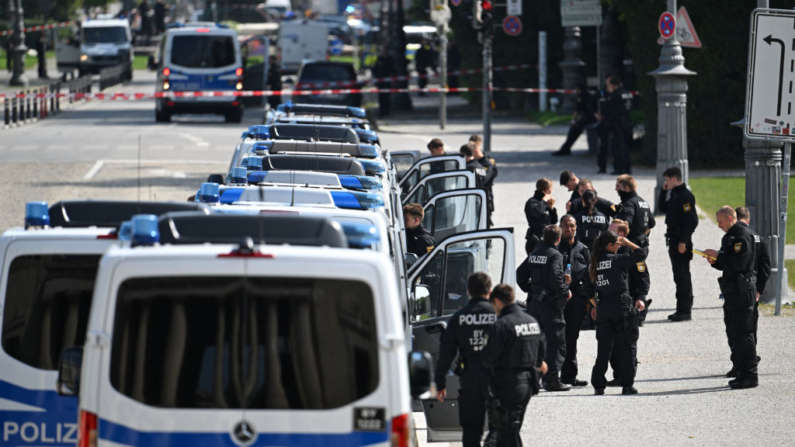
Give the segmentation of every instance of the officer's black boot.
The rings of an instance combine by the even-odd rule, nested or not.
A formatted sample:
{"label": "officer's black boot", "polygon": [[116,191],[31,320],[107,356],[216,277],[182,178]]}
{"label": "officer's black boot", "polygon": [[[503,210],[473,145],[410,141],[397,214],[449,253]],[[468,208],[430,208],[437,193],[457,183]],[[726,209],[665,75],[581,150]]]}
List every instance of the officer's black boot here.
{"label": "officer's black boot", "polygon": [[739,378],[735,381],[730,382],[730,387],[733,389],[742,389],[753,388],[758,386],[758,378],[754,376],[755,377],[746,376],[748,377],[743,377]]}
{"label": "officer's black boot", "polygon": [[564,391],[570,391],[571,387],[563,384],[559,379],[553,378],[552,380],[545,382],[544,389],[551,392]]}
{"label": "officer's black boot", "polygon": [[627,386],[624,386],[622,390],[622,395],[631,395],[638,394],[638,390],[631,385]]}

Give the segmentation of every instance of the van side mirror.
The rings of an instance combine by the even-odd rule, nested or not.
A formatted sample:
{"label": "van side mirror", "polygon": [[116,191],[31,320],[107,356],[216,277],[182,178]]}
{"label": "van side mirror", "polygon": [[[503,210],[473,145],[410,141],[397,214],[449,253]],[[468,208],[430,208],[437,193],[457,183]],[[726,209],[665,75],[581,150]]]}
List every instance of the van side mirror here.
{"label": "van side mirror", "polygon": [[425,351],[413,351],[409,353],[409,371],[410,389],[412,398],[419,398],[426,393],[430,392],[433,379],[433,361],[431,355]]}
{"label": "van side mirror", "polygon": [[404,256],[404,264],[406,269],[409,269],[413,264],[417,262],[418,258],[417,254],[411,253],[405,253]]}
{"label": "van side mirror", "polygon": [[157,66],[154,55],[149,55],[147,61],[147,66],[149,70],[156,70]]}
{"label": "van side mirror", "polygon": [[210,174],[208,177],[207,182],[212,183],[217,183],[220,185],[226,184],[225,183],[223,174]]}
{"label": "van side mirror", "polygon": [[56,384],[56,390],[59,395],[66,396],[75,396],[79,395],[80,387],[80,382],[83,354],[84,349],[81,345],[76,347],[68,348],[62,351],[58,368],[58,376]]}

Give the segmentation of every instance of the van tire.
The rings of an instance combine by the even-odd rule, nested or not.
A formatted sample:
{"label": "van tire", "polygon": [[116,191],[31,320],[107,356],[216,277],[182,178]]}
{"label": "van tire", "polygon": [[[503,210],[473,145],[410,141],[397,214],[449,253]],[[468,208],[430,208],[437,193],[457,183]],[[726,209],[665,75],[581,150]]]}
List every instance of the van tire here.
{"label": "van tire", "polygon": [[225,121],[228,123],[239,123],[242,121],[243,111],[242,109],[236,109],[236,110],[229,112],[225,114]]}
{"label": "van tire", "polygon": [[167,123],[171,121],[171,116],[168,112],[162,111],[163,112],[159,111],[156,110],[155,116],[156,120],[156,122],[163,122]]}

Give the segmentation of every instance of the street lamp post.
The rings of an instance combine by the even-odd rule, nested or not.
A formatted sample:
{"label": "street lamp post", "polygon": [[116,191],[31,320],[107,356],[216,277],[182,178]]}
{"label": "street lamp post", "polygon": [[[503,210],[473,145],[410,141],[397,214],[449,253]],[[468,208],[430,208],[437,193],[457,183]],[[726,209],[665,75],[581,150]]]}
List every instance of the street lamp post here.
{"label": "street lamp post", "polygon": [[25,55],[28,49],[24,42],[25,39],[22,0],[16,0],[16,4],[14,22],[13,32],[11,40],[13,45],[12,54],[13,52],[13,73],[8,85],[15,86],[22,86],[27,84],[27,80],[24,74]]}

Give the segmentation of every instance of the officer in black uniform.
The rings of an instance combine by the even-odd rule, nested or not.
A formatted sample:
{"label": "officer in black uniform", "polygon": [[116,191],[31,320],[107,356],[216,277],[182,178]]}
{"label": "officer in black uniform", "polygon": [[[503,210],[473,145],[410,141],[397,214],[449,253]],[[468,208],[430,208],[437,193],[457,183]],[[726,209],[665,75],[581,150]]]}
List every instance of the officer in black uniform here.
{"label": "officer in black uniform", "polygon": [[407,251],[421,257],[431,251],[435,245],[434,237],[424,227],[421,222],[424,218],[424,211],[421,205],[417,204],[408,204],[403,207],[404,220],[406,231],[406,239]]}
{"label": "officer in black uniform", "polygon": [[756,253],[756,240],[747,227],[738,223],[735,210],[725,205],[716,214],[718,225],[726,233],[722,239],[720,252],[710,249],[704,251],[713,267],[724,272],[718,282],[724,299],[725,322],[734,365],[738,370],[738,377],[728,383],[732,389],[752,388],[758,386],[757,366],[758,362],[754,337],[755,322],[754,317],[757,289],[754,281]]}
{"label": "officer in black uniform", "polygon": [[557,212],[554,206],[555,201],[551,196],[553,184],[549,179],[542,178],[536,181],[536,190],[533,196],[526,203],[524,209],[529,228],[526,234],[526,244],[525,248],[528,255],[533,251],[536,243],[542,238],[544,229],[549,225],[556,224],[558,220]]}
{"label": "officer in black uniform", "polygon": [[483,182],[483,188],[487,195],[487,219],[488,229],[493,226],[492,216],[495,209],[494,202],[493,185],[498,175],[498,170],[496,162],[492,157],[486,155],[482,150],[482,138],[477,134],[472,134],[469,139],[469,143],[473,145],[473,157],[482,167],[486,172],[486,177]]}
{"label": "officer in black uniform", "polygon": [[549,369],[544,378],[544,388],[548,391],[567,391],[571,388],[561,383],[559,374],[566,356],[566,349],[564,309],[568,300],[572,295],[567,285],[572,279],[564,277],[565,268],[562,255],[557,248],[561,240],[562,232],[558,225],[549,225],[544,230],[543,239],[537,244],[535,249],[517,270],[517,283],[528,293],[529,299],[527,305],[529,313],[538,321],[547,341],[546,360]]}
{"label": "officer in black uniform", "polygon": [[580,194],[579,190],[580,180],[573,171],[569,170],[561,171],[559,180],[561,186],[565,186],[568,191],[572,193],[570,198],[566,205],[567,209],[570,207],[572,201],[580,198]]}
{"label": "officer in black uniform", "polygon": [[[757,334],[759,313],[758,312],[758,304],[760,296],[764,293],[766,284],[771,272],[771,265],[768,248],[766,242],[756,233],[748,227],[750,224],[750,211],[745,207],[739,207],[735,209],[737,216],[738,223],[745,226],[751,233],[754,237],[756,244],[756,268],[755,281],[757,289],[757,293],[754,311],[754,318],[755,322],[754,329],[754,339],[756,345],[758,341]],[[737,377],[735,375],[729,377]]]}
{"label": "officer in black uniform", "polygon": [[[269,56],[269,62],[267,74],[267,83],[270,90],[279,91],[283,89],[282,78],[282,71],[276,56]],[[275,111],[281,103],[282,97],[279,95],[270,95],[268,98],[268,103],[271,109]]]}
{"label": "officer in black uniform", "polygon": [[[491,281],[487,273],[477,272],[469,276],[467,282],[467,291],[470,299],[467,305],[451,316],[446,329],[442,335],[435,378],[438,400],[443,402],[446,395],[446,376],[457,352],[459,355],[456,370],[460,371],[459,410],[459,420],[463,430],[463,443],[465,447],[480,446],[486,414],[485,403],[489,396],[488,385],[491,371],[481,363],[481,352],[484,346],[486,330],[492,326],[498,317],[489,301],[489,295],[491,291]],[[493,446],[496,440],[496,432],[492,426],[486,442],[486,446]]]}
{"label": "officer in black uniform", "polygon": [[571,267],[571,283],[568,285],[573,297],[567,301],[564,311],[565,329],[565,358],[561,370],[561,383],[574,386],[587,386],[589,382],[577,379],[578,372],[577,353],[577,343],[585,313],[585,305],[592,294],[590,280],[588,274],[588,266],[590,258],[590,252],[587,246],[576,238],[577,226],[574,217],[567,214],[562,217],[560,225],[562,232],[562,237],[558,248],[563,256],[563,264]]}
{"label": "officer in black uniform", "polygon": [[[580,181],[578,189],[578,197],[571,200],[571,205],[567,205],[568,214],[575,215],[583,210],[584,205],[582,201],[582,197],[586,191],[592,191],[596,193],[591,180],[582,178]],[[616,205],[606,199],[599,197],[597,192],[597,197],[596,208],[607,217],[611,218],[616,215],[617,209]]]}
{"label": "officer in black uniform", "polygon": [[608,131],[610,144],[614,158],[614,170],[611,175],[631,174],[631,165],[629,153],[629,141],[632,129],[629,113],[632,107],[632,95],[623,87],[620,79],[614,75],[606,78],[605,87],[608,95],[607,100],[602,110],[603,116],[597,115],[597,119],[605,123]]}
{"label": "officer in black uniform", "polygon": [[[692,259],[692,235],[698,225],[695,198],[683,182],[681,170],[677,167],[670,167],[664,171],[663,176],[665,180],[658,200],[660,211],[666,214],[665,222],[667,227],[666,235],[669,257],[671,261],[676,289],[677,308],[675,313],[668,316],[668,319],[675,322],[692,320],[691,311],[693,303],[693,296],[690,263]],[[670,199],[666,198],[670,190]]]}
{"label": "officer in black uniform", "polygon": [[626,237],[639,246],[645,246],[649,231],[655,227],[656,223],[653,213],[649,204],[637,194],[637,182],[631,175],[620,175],[616,181],[616,191],[620,197],[621,201],[616,218],[625,221],[629,225],[630,233]]}
{"label": "officer in black uniform", "polygon": [[[598,344],[596,361],[592,371],[591,380],[597,395],[602,395],[607,384],[605,376],[611,355],[615,351],[619,375],[623,389],[622,394],[638,394],[634,386],[635,368],[635,355],[639,330],[638,312],[643,310],[645,304],[640,300],[635,300],[630,296],[628,284],[628,270],[634,265],[645,260],[648,252],[643,248],[639,247],[628,239],[619,237],[616,233],[608,231],[601,234],[594,244],[589,267],[589,273],[598,295],[598,301],[594,311],[597,324],[596,335]],[[629,247],[630,253],[617,253],[621,246]]]}
{"label": "officer in black uniform", "polygon": [[577,226],[577,238],[585,244],[588,248],[592,248],[594,240],[603,232],[607,230],[608,226],[608,220],[607,216],[598,210],[596,206],[598,198],[595,191],[588,190],[583,194],[582,201],[584,205],[581,211],[574,215]]}
{"label": "officer in black uniform", "polygon": [[[395,63],[389,51],[389,47],[385,45],[381,49],[375,65],[373,69],[373,77],[377,79],[376,87],[380,90],[386,90],[392,88],[392,81],[391,77],[395,74]],[[378,93],[379,113],[379,117],[385,117],[390,114],[391,104],[391,93],[382,91]]]}
{"label": "officer in black uniform", "polygon": [[475,174],[476,183],[475,184],[476,188],[483,189],[485,190],[485,184],[488,176],[487,171],[479,161],[474,158],[475,149],[475,145],[471,142],[460,146],[460,155],[464,157],[466,162],[465,169]]}
{"label": "officer in black uniform", "polygon": [[520,431],[524,417],[524,413],[532,395],[538,393],[538,376],[545,373],[547,369],[544,359],[545,355],[545,341],[537,321],[529,315],[515,302],[513,289],[505,284],[500,284],[491,291],[490,300],[498,315],[498,320],[487,333],[486,345],[481,354],[481,360],[486,367],[493,368],[490,385],[493,398],[488,404],[489,420],[494,422],[498,431],[497,446],[502,447],[521,446]]}

